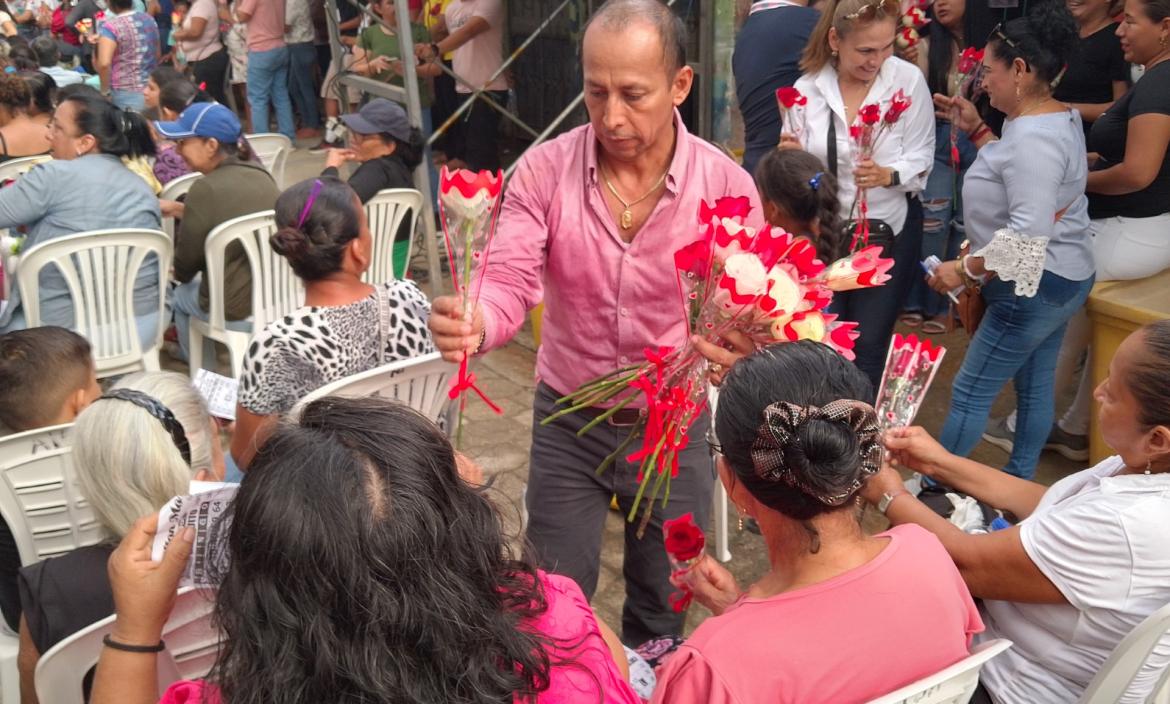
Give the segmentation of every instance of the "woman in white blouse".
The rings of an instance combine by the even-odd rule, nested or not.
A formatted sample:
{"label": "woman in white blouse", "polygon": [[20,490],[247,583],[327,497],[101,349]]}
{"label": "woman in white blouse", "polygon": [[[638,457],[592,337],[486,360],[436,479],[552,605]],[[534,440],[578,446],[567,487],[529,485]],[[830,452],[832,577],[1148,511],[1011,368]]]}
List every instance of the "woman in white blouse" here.
{"label": "woman in white blouse", "polygon": [[[898,0],[832,0],[823,8],[821,19],[809,40],[801,65],[804,74],[794,86],[807,98],[804,124],[799,136],[782,135],[781,147],[801,148],[819,157],[837,177],[842,219],[859,217],[852,210],[859,187],[866,190],[872,243],[885,245],[885,255],[896,259],[891,282],[880,289],[850,292],[835,297],[832,312],[859,323],[860,337],[856,343],[857,363],[876,386],[880,379],[889,340],[900,306],[916,271],[922,232],[922,209],[916,195],[924,188],[934,160],[935,132],[929,89],[921,72],[912,64],[892,56],[899,13]],[[863,106],[877,104],[884,113],[899,90],[911,99],[909,110],[879,137],[871,160],[859,161],[849,132]]]}
{"label": "woman in white blouse", "polygon": [[1013,20],[994,30],[985,49],[982,84],[993,106],[1007,115],[1001,140],[996,140],[968,100],[935,95],[942,115],[958,108],[957,124],[980,150],[963,183],[963,199],[971,253],[943,263],[929,282],[936,291],[947,292],[962,286],[979,287],[987,309],[953,385],[952,407],[939,440],[949,451],[964,457],[979,443],[992,404],[1008,380],[1014,380],[1018,410],[1014,445],[1005,471],[1030,479],[1054,419],[1054,377],[1058,353],[1069,319],[1083,306],[1094,281],[1094,266],[1086,196],[1087,161],[1080,115],[1051,96],[1078,41],[1078,26],[1063,3],[1049,3],[1037,6],[1029,16]]}

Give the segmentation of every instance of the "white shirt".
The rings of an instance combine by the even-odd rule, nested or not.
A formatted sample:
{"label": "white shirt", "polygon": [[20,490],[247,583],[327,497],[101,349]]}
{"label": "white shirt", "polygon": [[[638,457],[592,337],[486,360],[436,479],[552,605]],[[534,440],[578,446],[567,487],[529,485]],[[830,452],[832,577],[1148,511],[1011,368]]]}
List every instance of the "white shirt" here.
{"label": "white shirt", "polygon": [[[1069,604],[1032,604],[984,600],[986,630],[978,639],[1009,638],[1015,645],[983,666],[980,678],[998,704],[1036,704],[1042,702],[1076,702],[1118,643],[1146,617],[1170,601],[1170,474],[1114,476],[1125,467],[1118,456],[1055,483],[1045,494],[1035,512],[1021,523],[1021,541],[1030,558],[1066,598]],[[1117,701],[1127,704],[1143,702],[1163,669],[1170,663],[1170,641],[1163,639],[1124,697]]]}
{"label": "white shirt", "polygon": [[[448,31],[454,33],[474,17],[481,17],[488,23],[489,29],[477,35],[454,52],[452,69],[465,82],[457,80],[456,91],[463,94],[470,93],[488,83],[488,79],[500,68],[504,61],[503,46],[503,29],[506,25],[505,9],[501,0],[454,0],[446,6],[445,20]],[[486,90],[507,90],[508,86],[505,76],[501,75],[486,86]]]}
{"label": "white shirt", "polygon": [[[917,193],[923,190],[934,162],[935,124],[932,98],[924,76],[917,67],[896,57],[891,57],[884,62],[861,105],[878,103],[884,111],[899,89],[912,100],[910,107],[893,126],[885,130],[876,144],[873,159],[876,164],[893,169],[900,175],[901,185],[888,188],[872,188],[868,190],[868,218],[886,221],[897,234],[903,229],[907,212],[906,193]],[[803,75],[794,85],[808,100],[801,139],[804,149],[827,163],[829,119],[833,119],[836,133],[838,194],[841,204],[841,218],[848,221],[857,189],[853,174],[856,159],[835,68],[830,63],[816,73]]]}
{"label": "white shirt", "polygon": [[285,23],[289,30],[286,32],[285,39],[288,44],[295,44],[312,43],[315,39],[315,34],[310,12],[310,6],[308,0],[286,0]]}

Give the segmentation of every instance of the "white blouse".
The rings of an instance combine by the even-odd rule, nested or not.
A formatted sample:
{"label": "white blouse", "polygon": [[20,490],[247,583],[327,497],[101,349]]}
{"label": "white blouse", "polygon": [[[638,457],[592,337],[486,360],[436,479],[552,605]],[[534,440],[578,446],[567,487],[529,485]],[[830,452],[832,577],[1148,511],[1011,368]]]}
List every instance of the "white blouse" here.
{"label": "white blouse", "polygon": [[[886,188],[868,189],[868,217],[887,222],[897,234],[904,226],[907,212],[906,193],[918,193],[924,189],[934,161],[935,143],[935,120],[931,93],[922,73],[915,65],[891,56],[883,64],[862,105],[878,103],[884,111],[899,89],[912,100],[910,107],[894,125],[884,131],[877,143],[873,158],[875,163],[898,171],[902,184]],[[800,136],[804,149],[827,163],[829,119],[833,119],[836,132],[838,189],[842,219],[848,219],[857,189],[853,174],[856,160],[835,68],[830,64],[816,73],[803,75],[794,86],[809,100],[805,110],[805,123]]]}

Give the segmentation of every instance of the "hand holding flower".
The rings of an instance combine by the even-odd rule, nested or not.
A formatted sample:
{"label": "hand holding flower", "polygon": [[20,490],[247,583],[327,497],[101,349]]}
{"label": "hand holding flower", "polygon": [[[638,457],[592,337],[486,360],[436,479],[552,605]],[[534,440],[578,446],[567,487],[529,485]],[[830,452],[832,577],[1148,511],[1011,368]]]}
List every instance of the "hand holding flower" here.
{"label": "hand holding flower", "polygon": [[876,164],[871,158],[860,161],[854,171],[854,176],[859,187],[868,188],[882,188],[891,186],[893,169]]}
{"label": "hand holding flower", "polygon": [[739,599],[742,593],[732,574],[709,555],[703,555],[691,568],[681,574],[671,575],[670,582],[677,588],[687,591],[693,595],[693,599],[717,616],[721,614]]}
{"label": "hand holding flower", "polygon": [[436,348],[446,360],[455,363],[462,362],[466,353],[475,353],[484,327],[482,308],[477,303],[469,320],[463,316],[461,299],[456,296],[440,296],[433,301],[428,324]]}
{"label": "hand holding flower", "polygon": [[969,133],[978,128],[982,121],[975,106],[968,100],[960,96],[949,97],[936,93],[933,97],[936,110],[936,116],[942,119],[954,121],[955,125],[962,131]]}

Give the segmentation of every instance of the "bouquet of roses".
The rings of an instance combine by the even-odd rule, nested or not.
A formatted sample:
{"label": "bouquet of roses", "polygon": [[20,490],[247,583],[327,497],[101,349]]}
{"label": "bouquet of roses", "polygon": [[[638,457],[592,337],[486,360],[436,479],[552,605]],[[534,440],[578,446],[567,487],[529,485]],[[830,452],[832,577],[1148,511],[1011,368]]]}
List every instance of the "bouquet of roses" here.
{"label": "bouquet of roses", "polygon": [[806,122],[805,110],[807,105],[807,97],[794,87],[788,86],[777,89],[776,96],[781,119],[781,130],[791,134],[799,141],[803,132]]}
{"label": "bouquet of roses", "polygon": [[[503,179],[502,173],[481,172],[477,173],[466,170],[450,171],[444,166],[441,172],[439,204],[443,230],[456,295],[460,298],[461,308],[465,319],[471,316],[477,303],[493,237]],[[465,355],[449,393],[451,399],[460,398],[458,428],[456,434],[456,444],[460,445],[467,391],[474,391],[495,413],[503,413],[475,384],[475,375],[468,370],[469,360]]]}
{"label": "bouquet of roses", "polygon": [[[850,129],[850,135],[855,145],[858,163],[872,159],[880,138],[892,127],[911,106],[911,99],[899,90],[891,99],[884,113],[878,103],[865,105],[860,109],[854,123]],[[869,236],[867,188],[858,186],[851,212],[850,218],[855,224],[854,234],[850,251],[856,251],[858,245],[867,246]]]}
{"label": "bouquet of roses", "polygon": [[898,31],[895,39],[896,45],[899,49],[906,49],[917,45],[921,39],[919,30],[930,22],[926,11],[927,3],[922,0],[913,0],[908,3],[904,3]]}
{"label": "bouquet of roses", "polygon": [[[701,558],[705,545],[705,533],[695,524],[692,512],[675,519],[668,519],[663,523],[664,545],[671,563],[671,576],[677,578],[685,575]],[[686,611],[693,599],[693,593],[683,586],[680,591],[670,595],[669,601],[672,608],[677,614]]]}
{"label": "bouquet of roses", "polygon": [[[826,343],[851,359],[856,332],[854,323],[840,321],[825,311],[834,292],[879,285],[887,280],[892,261],[877,256],[879,247],[866,248],[828,267],[816,259],[814,245],[779,228],[755,229],[742,225],[751,208],[748,197],[726,197],[700,207],[700,237],[674,252],[676,276],[688,332],[718,345],[731,330],[748,334],[757,345],[805,339]],[[669,499],[670,479],[678,474],[678,455],[689,444],[688,431],[706,408],[708,388],[706,359],[689,343],[680,349],[665,347],[645,350],[646,362],[627,366],[586,383],[557,402],[566,406],[542,421],[545,425],[566,414],[597,406],[613,405],[578,431],[580,436],[641,397],[646,410],[625,441],[597,468],[600,474],[640,437],[642,445],[626,457],[627,461],[640,463],[639,488],[627,520],[633,521],[646,491],[650,492],[640,531],[644,530],[658,496]]]}
{"label": "bouquet of roses", "polygon": [[920,340],[914,335],[904,336],[896,333],[892,339],[875,406],[879,426],[885,429],[910,426],[945,356],[945,348],[933,346],[929,339]]}
{"label": "bouquet of roses", "polygon": [[[954,95],[964,97],[970,100],[974,100],[980,90],[980,82],[978,78],[981,72],[984,50],[977,50],[973,47],[968,47],[961,53],[958,64],[958,72],[955,79],[957,83],[954,87]],[[958,131],[957,123],[959,116],[959,110],[957,106],[952,108],[950,131],[950,153],[953,168],[958,174],[961,160],[958,145]]]}

